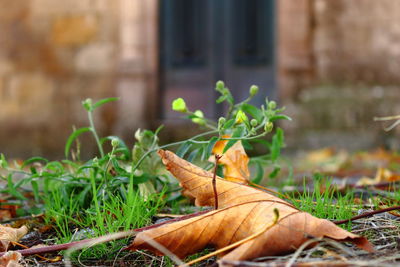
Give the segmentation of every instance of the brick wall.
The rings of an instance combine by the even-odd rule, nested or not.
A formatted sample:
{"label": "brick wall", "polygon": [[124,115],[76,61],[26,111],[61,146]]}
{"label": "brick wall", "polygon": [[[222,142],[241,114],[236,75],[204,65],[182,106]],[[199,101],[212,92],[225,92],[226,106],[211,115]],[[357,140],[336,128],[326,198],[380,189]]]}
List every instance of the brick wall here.
{"label": "brick wall", "polygon": [[289,147],[294,148],[315,148],[323,146],[339,146],[352,149],[361,149],[381,145],[399,148],[398,135],[396,131],[385,133],[382,129],[382,125],[373,121],[373,117],[400,114],[400,75],[400,42],[400,2],[388,0],[377,1],[371,0],[312,0],[294,1],[285,0],[280,2],[280,39],[279,74],[281,90],[281,101],[288,107],[287,111],[295,120],[291,123],[286,125]]}
{"label": "brick wall", "polygon": [[[102,135],[116,134],[131,142],[136,127],[146,127],[155,117],[158,81],[157,70],[158,55],[157,38],[158,0],[71,0],[65,1],[43,0],[24,0],[0,1],[0,151],[10,156],[26,157],[32,155],[44,155],[52,157],[61,157],[64,143],[71,130],[71,125],[81,126],[87,124],[85,113],[81,107],[80,101],[88,97],[96,99],[112,96],[120,96],[121,100],[117,103],[108,105],[95,114],[98,127]],[[340,141],[343,146],[365,147],[383,143],[397,144],[396,132],[384,134],[380,125],[371,121],[374,115],[387,115],[400,113],[398,106],[400,91],[400,48],[399,44],[400,34],[400,2],[391,0],[277,0],[277,38],[278,42],[277,69],[281,102],[287,106],[287,112],[294,118],[294,122],[286,125],[289,147],[315,147],[333,144]],[[86,153],[95,151],[91,138],[83,139]]]}
{"label": "brick wall", "polygon": [[[26,157],[31,155],[62,156],[63,146],[67,137],[72,132],[72,125],[80,126],[87,125],[86,115],[81,106],[81,101],[88,97],[95,99],[119,95],[123,100],[116,104],[109,104],[95,114],[99,130],[104,135],[114,133],[133,136],[133,132],[136,127],[144,124],[146,111],[145,99],[153,85],[149,73],[155,68],[153,56],[157,54],[150,50],[155,44],[154,32],[156,32],[154,13],[154,1],[124,0],[71,0],[65,1],[43,0],[0,1],[0,151],[10,156]],[[84,142],[85,152],[91,153],[94,148],[93,144],[88,137]],[[145,27],[152,27],[149,31]]]}

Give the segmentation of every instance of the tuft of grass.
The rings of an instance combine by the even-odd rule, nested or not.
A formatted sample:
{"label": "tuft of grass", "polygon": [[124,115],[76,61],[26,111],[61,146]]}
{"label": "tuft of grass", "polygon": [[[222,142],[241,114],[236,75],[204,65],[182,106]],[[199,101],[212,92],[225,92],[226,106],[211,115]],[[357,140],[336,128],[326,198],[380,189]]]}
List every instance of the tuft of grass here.
{"label": "tuft of grass", "polygon": [[[344,193],[337,191],[333,185],[331,179],[322,179],[319,177],[315,177],[313,189],[307,188],[304,181],[303,189],[304,188],[303,192],[296,194],[296,200],[291,202],[299,209],[309,213],[317,217],[332,220],[339,220],[348,219],[354,216],[357,211],[361,208],[361,204],[356,204],[354,200],[354,194],[352,190],[348,190]],[[351,221],[350,223],[341,226],[347,229],[351,229]]]}
{"label": "tuft of grass", "polygon": [[[127,190],[125,197],[117,196],[103,201],[101,207],[93,206],[85,210],[79,209],[77,204],[74,200],[74,195],[72,194],[69,203],[64,203],[61,196],[62,189],[53,191],[51,196],[45,199],[46,215],[46,223],[49,225],[54,225],[57,235],[56,243],[63,243],[105,235],[111,233],[130,230],[150,224],[154,215],[163,207],[162,193],[150,196],[145,199],[142,197],[139,191]],[[109,259],[114,256],[116,251],[127,244],[128,240],[124,239],[103,244],[100,244],[73,254],[73,258],[79,255],[79,258],[84,260],[93,259]]]}

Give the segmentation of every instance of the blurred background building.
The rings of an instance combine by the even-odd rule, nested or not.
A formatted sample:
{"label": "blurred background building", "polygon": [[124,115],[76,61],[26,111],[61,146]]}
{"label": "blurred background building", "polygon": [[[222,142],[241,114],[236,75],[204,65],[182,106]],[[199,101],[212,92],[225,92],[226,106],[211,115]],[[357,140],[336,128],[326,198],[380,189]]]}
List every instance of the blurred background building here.
{"label": "blurred background building", "polygon": [[[0,0],[0,151],[10,157],[24,157],[35,155],[62,157],[64,143],[74,126],[88,125],[81,101],[88,97],[95,99],[113,96],[121,97],[120,101],[102,107],[95,115],[101,135],[117,134],[132,144],[134,131],[139,127],[154,128],[161,123],[179,126],[178,115],[170,111],[170,102],[177,97],[183,97],[191,109],[203,109],[208,116],[216,117],[222,111],[215,104],[214,84],[218,80],[224,80],[237,99],[244,98],[251,84],[258,84],[262,92],[258,100],[261,104],[265,96],[279,100],[294,121],[286,125],[288,149],[307,148],[335,145],[353,149],[367,148],[377,145],[397,146],[396,132],[384,133],[381,125],[371,120],[375,116],[400,114],[400,16],[400,1],[386,0],[219,0],[28,0]],[[187,128],[169,127],[169,138],[178,138],[187,133]],[[95,150],[93,144],[85,144],[85,151]]]}

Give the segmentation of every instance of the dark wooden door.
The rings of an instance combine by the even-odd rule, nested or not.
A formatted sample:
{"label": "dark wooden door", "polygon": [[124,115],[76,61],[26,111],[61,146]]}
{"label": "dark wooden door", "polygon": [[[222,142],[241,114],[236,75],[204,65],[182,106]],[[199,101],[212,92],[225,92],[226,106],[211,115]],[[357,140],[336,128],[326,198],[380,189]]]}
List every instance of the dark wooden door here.
{"label": "dark wooden door", "polygon": [[222,110],[216,106],[214,88],[216,80],[224,80],[237,101],[247,97],[249,87],[253,84],[259,85],[260,91],[258,98],[254,100],[255,104],[261,104],[266,96],[275,97],[274,52],[274,0],[160,0],[160,87],[162,99],[161,108],[162,119],[169,119],[174,118],[180,115],[170,111],[170,105],[172,100],[178,97],[183,97],[191,109],[202,109],[207,116],[216,117]]}

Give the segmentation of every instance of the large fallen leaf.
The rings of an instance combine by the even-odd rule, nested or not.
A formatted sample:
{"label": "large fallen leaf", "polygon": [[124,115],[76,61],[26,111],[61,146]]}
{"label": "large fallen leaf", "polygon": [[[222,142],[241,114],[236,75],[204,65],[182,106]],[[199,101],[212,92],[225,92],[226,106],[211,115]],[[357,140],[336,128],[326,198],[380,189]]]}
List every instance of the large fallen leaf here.
{"label": "large fallen leaf", "polygon": [[[239,183],[248,184],[249,182],[250,175],[248,167],[249,159],[242,145],[241,141],[238,141],[223,154],[223,150],[228,142],[228,140],[219,140],[214,146],[212,152],[214,154],[223,155],[219,160],[220,164],[224,165],[224,178],[230,181],[238,182]],[[222,138],[229,138],[230,136],[226,135]]]}
{"label": "large fallen leaf", "polygon": [[1,225],[0,226],[0,251],[5,251],[8,249],[10,242],[17,242],[28,232],[28,228],[25,226],[23,226],[19,228],[14,228]]}
{"label": "large fallen leaf", "polygon": [[[254,257],[284,254],[293,251],[310,238],[316,238],[327,237],[339,241],[349,241],[368,251],[373,251],[372,245],[365,238],[346,231],[327,220],[317,218],[307,213],[299,211],[290,204],[270,194],[252,187],[225,180],[218,177],[216,182],[218,195],[219,209],[207,213],[203,215],[161,226],[138,234],[129,248],[133,250],[140,249],[147,249],[158,254],[162,254],[159,250],[148,244],[148,240],[155,241],[176,255],[182,258],[198,251],[209,245],[219,249],[254,235],[257,237],[238,246],[224,255],[222,259],[239,260],[253,259]],[[181,184],[196,200],[196,204],[202,206],[214,206],[214,197],[212,185],[212,173],[204,170],[178,157],[171,152],[160,150],[159,153],[168,170],[179,180]],[[279,218],[276,224],[272,224],[275,218],[274,209],[279,210]]]}

